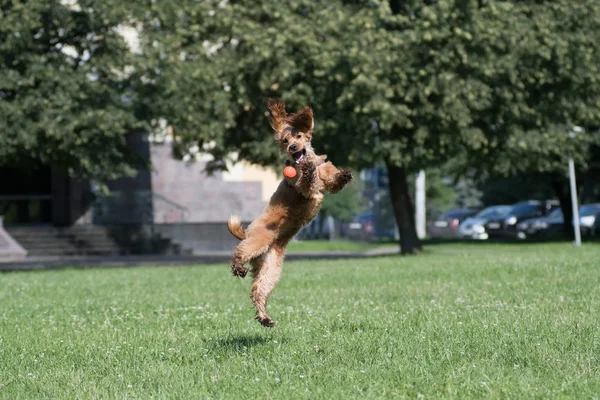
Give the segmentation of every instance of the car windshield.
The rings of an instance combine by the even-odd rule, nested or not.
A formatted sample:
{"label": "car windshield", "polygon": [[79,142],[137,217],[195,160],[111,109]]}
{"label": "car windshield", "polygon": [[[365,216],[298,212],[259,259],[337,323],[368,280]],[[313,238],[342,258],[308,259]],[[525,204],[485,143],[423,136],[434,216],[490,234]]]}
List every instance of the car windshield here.
{"label": "car windshield", "polygon": [[518,217],[523,216],[532,215],[536,213],[539,209],[536,205],[526,204],[522,204],[524,205],[518,205],[511,208],[510,214],[511,214]]}
{"label": "car windshield", "polygon": [[586,206],[582,206],[580,210],[580,215],[581,217],[590,216],[594,216],[600,213],[600,206],[598,205],[590,205]]}
{"label": "car windshield", "polygon": [[554,218],[561,218],[563,217],[562,210],[559,208],[558,208],[554,210],[549,214],[549,217]]}
{"label": "car windshield", "polygon": [[478,218],[489,218],[498,217],[502,216],[506,214],[511,210],[511,206],[496,206],[494,207],[490,207],[483,210],[478,213],[475,217]]}

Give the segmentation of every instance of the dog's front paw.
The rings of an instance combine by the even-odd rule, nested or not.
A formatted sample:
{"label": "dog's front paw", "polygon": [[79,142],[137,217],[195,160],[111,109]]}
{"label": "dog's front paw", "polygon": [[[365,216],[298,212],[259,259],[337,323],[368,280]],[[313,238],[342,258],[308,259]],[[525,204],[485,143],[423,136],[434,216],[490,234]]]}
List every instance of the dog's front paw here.
{"label": "dog's front paw", "polygon": [[304,179],[311,177],[315,174],[316,167],[314,163],[309,161],[304,161],[299,164],[298,169],[299,169],[301,174]]}
{"label": "dog's front paw", "polygon": [[339,171],[337,178],[338,182],[339,182],[344,185],[351,182],[353,179],[353,175],[351,171],[347,169],[343,169]]}
{"label": "dog's front paw", "polygon": [[232,265],[232,271],[233,275],[238,277],[243,278],[247,275],[248,271],[248,268],[247,268],[242,265]]}

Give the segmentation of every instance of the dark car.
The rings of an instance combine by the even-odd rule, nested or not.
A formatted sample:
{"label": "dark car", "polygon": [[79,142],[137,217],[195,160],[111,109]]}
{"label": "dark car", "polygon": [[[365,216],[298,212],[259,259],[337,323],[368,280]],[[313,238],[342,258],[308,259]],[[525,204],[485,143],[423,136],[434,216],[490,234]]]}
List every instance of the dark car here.
{"label": "dark car", "polygon": [[538,218],[546,216],[556,208],[559,207],[559,202],[552,200],[541,201],[533,200],[515,203],[508,214],[502,217],[489,220],[485,225],[485,229],[489,237],[502,237],[517,238],[517,224],[527,219]]}
{"label": "dark car", "polygon": [[396,239],[397,235],[397,232],[395,220],[385,222],[378,218],[376,212],[369,211],[354,217],[352,221],[344,225],[343,231],[342,235],[350,239],[361,240]]}
{"label": "dark car", "polygon": [[484,209],[472,217],[468,218],[461,223],[459,227],[459,233],[462,238],[468,238],[478,240],[484,240],[488,239],[488,235],[485,230],[484,226],[489,220],[494,219],[501,218],[511,210],[512,206],[502,205],[494,205],[496,206],[491,206]]}
{"label": "dark car", "polygon": [[431,238],[454,238],[460,236],[459,229],[460,224],[466,219],[476,214],[477,210],[465,209],[456,209],[444,213],[434,220],[429,222],[428,227],[428,233]]}
{"label": "dark car", "polygon": [[529,219],[523,221],[517,224],[516,228],[517,230],[517,236],[519,239],[536,238],[547,238],[559,236],[563,233],[564,223],[564,219],[562,211],[560,208],[555,208],[548,216],[544,217]]}
{"label": "dark car", "polygon": [[597,228],[600,224],[600,203],[596,203],[594,204],[586,204],[581,206],[579,211],[580,221],[580,226],[582,235],[587,236],[596,236],[600,232]]}
{"label": "dark car", "polygon": [[590,236],[595,237],[600,236],[600,214],[597,214],[595,220],[594,224],[591,228],[589,234],[590,232]]}

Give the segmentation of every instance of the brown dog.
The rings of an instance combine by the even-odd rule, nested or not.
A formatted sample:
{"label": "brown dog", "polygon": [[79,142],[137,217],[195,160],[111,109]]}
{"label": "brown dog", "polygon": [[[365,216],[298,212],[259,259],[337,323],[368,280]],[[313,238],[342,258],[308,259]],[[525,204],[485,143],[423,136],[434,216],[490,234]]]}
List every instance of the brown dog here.
{"label": "brown dog", "polygon": [[232,271],[235,276],[244,278],[249,270],[243,264],[250,263],[252,267],[253,281],[250,297],[256,309],[256,317],[263,326],[272,327],[275,323],[266,312],[266,304],[269,296],[279,280],[287,244],[297,233],[303,227],[315,217],[320,208],[325,192],[336,193],[352,180],[352,173],[346,169],[338,170],[331,162],[325,162],[326,156],[317,156],[310,144],[314,125],[312,109],[308,106],[293,114],[287,116],[284,103],[280,100],[270,100],[268,106],[271,113],[273,130],[281,151],[287,153],[290,158],[285,164],[294,166],[297,172],[293,179],[284,178],[271,198],[263,213],[244,230],[238,217],[232,216],[228,222],[228,227],[231,233],[242,241],[235,249],[232,256]]}

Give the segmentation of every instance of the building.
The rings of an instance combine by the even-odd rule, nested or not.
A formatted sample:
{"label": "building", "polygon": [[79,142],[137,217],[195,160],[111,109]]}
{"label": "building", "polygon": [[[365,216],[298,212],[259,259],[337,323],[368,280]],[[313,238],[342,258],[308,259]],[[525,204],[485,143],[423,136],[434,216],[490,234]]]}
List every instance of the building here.
{"label": "building", "polygon": [[229,172],[217,172],[210,176],[205,173],[206,157],[199,153],[193,162],[174,159],[168,137],[160,143],[149,141],[147,135],[138,134],[129,136],[130,145],[141,155],[151,161],[152,170],[139,170],[136,177],[120,179],[109,184],[110,195],[101,197],[90,183],[72,179],[51,166],[34,169],[4,169],[0,172],[4,178],[0,191],[0,210],[7,231],[33,256],[57,255],[171,252],[187,253],[230,250],[237,242],[226,229],[226,222],[231,214],[240,215],[244,221],[250,221],[260,214],[280,180],[274,170],[242,162],[232,165]]}

